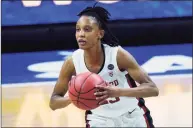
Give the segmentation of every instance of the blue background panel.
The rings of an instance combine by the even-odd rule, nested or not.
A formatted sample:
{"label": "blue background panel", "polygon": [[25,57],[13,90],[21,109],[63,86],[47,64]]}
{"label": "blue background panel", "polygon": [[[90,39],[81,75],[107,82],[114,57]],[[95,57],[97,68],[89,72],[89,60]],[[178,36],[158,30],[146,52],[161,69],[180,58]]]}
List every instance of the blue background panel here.
{"label": "blue background panel", "polygon": [[[67,51],[54,51],[42,52],[20,53],[6,54],[2,54],[2,82],[3,84],[10,83],[16,83],[33,82],[50,81],[57,80],[58,74],[65,58],[67,55],[71,55],[74,50],[71,50]],[[181,45],[167,45],[153,46],[131,47],[123,47],[132,54],[136,59],[139,64],[142,65],[152,58],[156,56],[164,56],[179,55],[186,56],[192,59],[192,44],[185,44]],[[192,67],[191,69],[185,70],[175,70],[169,71],[162,73],[158,73],[150,74],[151,76],[156,75],[182,74],[192,74]],[[167,59],[160,63],[167,63]],[[179,65],[177,64],[173,63],[175,64],[173,65]],[[189,63],[192,65],[192,62]]]}
{"label": "blue background panel", "polygon": [[[24,7],[21,1],[6,0],[7,1],[2,1],[2,25],[4,26],[23,25],[40,24],[59,23],[63,23],[76,22],[77,18],[79,17],[75,16],[83,9],[88,6],[93,6],[94,2],[96,1],[91,1],[87,2],[83,1],[74,1],[69,5],[55,5],[52,0],[47,1],[43,0],[42,1],[40,5],[36,7]],[[111,14],[111,19],[114,20],[142,19],[157,18],[179,17],[192,16],[192,1],[150,1],[146,2],[132,1],[118,1],[120,2],[112,3],[113,4],[98,3],[98,5],[105,7]]]}

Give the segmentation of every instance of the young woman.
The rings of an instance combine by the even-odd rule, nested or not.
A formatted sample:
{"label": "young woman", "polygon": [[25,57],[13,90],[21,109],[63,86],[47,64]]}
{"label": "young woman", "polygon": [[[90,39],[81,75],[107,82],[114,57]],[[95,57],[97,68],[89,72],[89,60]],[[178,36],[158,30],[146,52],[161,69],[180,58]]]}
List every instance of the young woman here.
{"label": "young woman", "polygon": [[[59,77],[57,81],[52,95],[50,101],[50,106],[52,110],[60,109],[65,107],[71,103],[69,97],[64,97],[68,89],[68,83],[73,75],[76,75],[81,73],[90,71],[99,75],[109,84],[106,88],[101,85],[96,85],[96,88],[104,91],[97,91],[95,94],[101,105],[97,108],[86,112],[86,121],[87,127],[154,127],[152,118],[151,118],[149,109],[145,105],[144,97],[158,96],[159,91],[154,82],[150,78],[146,72],[142,69],[131,54],[118,45],[118,41],[108,28],[107,23],[110,14],[107,10],[101,7],[88,7],[79,13],[78,16],[80,17],[76,25],[76,38],[78,43],[79,49],[75,51],[72,56],[66,59],[61,69]],[[135,82],[139,83],[138,87]]]}

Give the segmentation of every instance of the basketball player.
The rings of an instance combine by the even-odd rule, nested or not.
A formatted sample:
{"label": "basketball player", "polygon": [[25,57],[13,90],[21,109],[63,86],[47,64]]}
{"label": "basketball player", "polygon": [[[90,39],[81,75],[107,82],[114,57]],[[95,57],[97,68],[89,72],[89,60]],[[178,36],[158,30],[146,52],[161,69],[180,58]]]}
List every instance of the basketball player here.
{"label": "basketball player", "polygon": [[[152,118],[151,118],[149,109],[145,105],[144,97],[149,97],[158,96],[159,92],[155,84],[150,78],[147,74],[139,65],[131,54],[118,45],[118,41],[108,28],[107,23],[110,14],[107,10],[101,7],[96,7],[95,5],[92,7],[88,7],[82,11],[78,14],[79,18],[76,25],[76,38],[78,43],[79,49],[73,52],[73,55],[67,59],[65,61],[62,67],[52,95],[50,101],[50,106],[52,110],[63,108],[69,105],[71,102],[68,96],[64,96],[68,89],[68,83],[73,75],[76,75],[81,73],[90,71],[99,75],[109,84],[106,88],[101,85],[96,85],[96,88],[101,91],[96,91],[97,100],[100,100],[101,105],[97,108],[86,112],[86,127],[154,127]],[[140,84],[137,87],[136,83]]]}

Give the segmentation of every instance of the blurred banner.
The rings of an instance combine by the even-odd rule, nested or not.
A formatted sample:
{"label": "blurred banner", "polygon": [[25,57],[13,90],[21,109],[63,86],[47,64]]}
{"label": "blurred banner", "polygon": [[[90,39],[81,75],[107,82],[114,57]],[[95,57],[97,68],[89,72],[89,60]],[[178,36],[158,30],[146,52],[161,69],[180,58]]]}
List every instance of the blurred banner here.
{"label": "blurred banner", "polygon": [[[24,0],[17,1],[11,0],[2,1],[2,26],[28,25],[35,24],[39,24],[60,23],[64,23],[75,22],[78,18],[76,15],[83,9],[88,6],[93,6],[96,1],[92,0],[93,1],[61,1],[51,0],[47,1],[43,0],[30,1]],[[192,16],[192,1],[146,1],[142,0],[136,1],[120,1],[99,1],[98,5],[105,7],[111,14],[111,20],[118,20],[139,19],[158,18],[179,17]]]}
{"label": "blurred banner", "polygon": [[[20,83],[31,82],[53,81],[57,80],[61,67],[64,61],[67,56],[72,55],[73,50],[68,51],[61,51],[39,52],[24,53],[10,54],[2,54],[2,84]],[[149,75],[154,76],[174,75],[192,74],[192,44],[188,44],[176,45],[170,45],[154,46],[132,47],[123,47],[128,51],[134,56],[139,64],[147,71]],[[14,62],[14,67],[12,66]],[[147,51],[148,48],[148,53]]]}

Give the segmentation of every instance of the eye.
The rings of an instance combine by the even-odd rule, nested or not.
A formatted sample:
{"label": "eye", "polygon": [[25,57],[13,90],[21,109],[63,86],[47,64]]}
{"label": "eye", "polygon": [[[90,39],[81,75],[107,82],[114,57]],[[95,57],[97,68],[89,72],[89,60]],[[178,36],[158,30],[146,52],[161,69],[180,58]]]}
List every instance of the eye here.
{"label": "eye", "polygon": [[76,28],[76,31],[79,32],[81,30],[78,28]]}
{"label": "eye", "polygon": [[87,28],[85,28],[85,31],[89,31],[89,29]]}
{"label": "eye", "polygon": [[86,28],[84,29],[86,32],[90,32],[91,30],[91,28]]}

